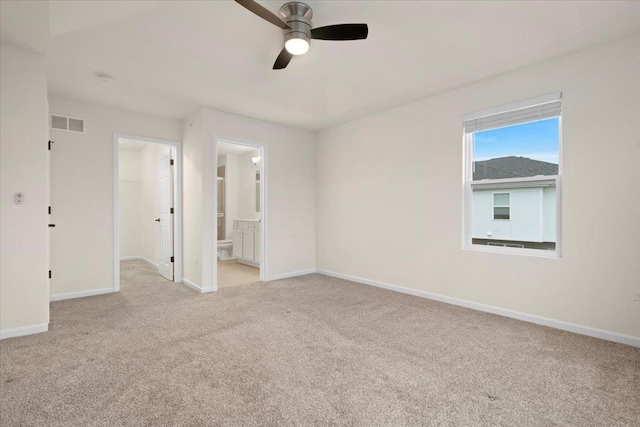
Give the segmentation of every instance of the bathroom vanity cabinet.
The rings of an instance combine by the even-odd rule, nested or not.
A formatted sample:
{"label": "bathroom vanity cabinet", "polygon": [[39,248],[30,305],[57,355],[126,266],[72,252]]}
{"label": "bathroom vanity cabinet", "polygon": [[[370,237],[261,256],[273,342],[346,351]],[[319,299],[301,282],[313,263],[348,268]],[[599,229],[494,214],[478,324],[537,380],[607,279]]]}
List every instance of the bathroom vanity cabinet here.
{"label": "bathroom vanity cabinet", "polygon": [[250,265],[258,268],[260,264],[261,236],[261,225],[260,220],[233,220],[233,255],[238,262]]}

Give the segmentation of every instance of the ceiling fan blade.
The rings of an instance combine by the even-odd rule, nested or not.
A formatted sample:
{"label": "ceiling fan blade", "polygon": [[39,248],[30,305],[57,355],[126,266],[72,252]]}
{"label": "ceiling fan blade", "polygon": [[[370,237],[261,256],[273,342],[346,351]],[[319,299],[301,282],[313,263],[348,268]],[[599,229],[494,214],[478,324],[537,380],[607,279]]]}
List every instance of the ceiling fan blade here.
{"label": "ceiling fan blade", "polygon": [[283,69],[287,67],[293,56],[293,55],[286,50],[286,48],[283,48],[283,49],[278,56],[273,66],[273,70]]}
{"label": "ceiling fan blade", "polygon": [[258,16],[275,25],[283,29],[290,29],[289,25],[277,16],[253,0],[234,0],[239,4]]}
{"label": "ceiling fan blade", "polygon": [[368,28],[367,24],[339,24],[335,25],[332,25],[321,27],[311,29],[311,38],[313,39],[342,41],[345,40],[355,40],[366,39],[368,34]]}

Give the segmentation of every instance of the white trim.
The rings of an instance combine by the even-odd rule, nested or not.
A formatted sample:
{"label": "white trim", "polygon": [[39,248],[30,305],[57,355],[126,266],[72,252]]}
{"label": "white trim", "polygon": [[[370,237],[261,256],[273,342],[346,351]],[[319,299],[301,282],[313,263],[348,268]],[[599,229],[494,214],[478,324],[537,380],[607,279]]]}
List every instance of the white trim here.
{"label": "white trim", "polygon": [[[534,257],[552,259],[562,259],[556,249],[555,251],[541,249],[519,248],[492,246],[490,246],[470,243],[462,247],[464,250],[497,254],[512,255]],[[507,239],[501,238],[495,240],[509,240]],[[481,237],[482,239],[486,239],[486,237]]]}
{"label": "white trim", "polygon": [[[261,191],[260,229],[261,237],[260,248],[259,275],[260,281],[267,281],[268,276],[268,208],[268,153],[267,144],[259,142],[241,140],[236,138],[214,134],[213,141],[213,162],[212,173],[217,179],[218,157],[218,142],[222,142],[231,144],[249,146],[260,150],[260,178]],[[212,287],[202,292],[211,292],[218,290],[217,281],[217,251],[216,247],[217,237],[217,209],[216,205],[217,197],[217,186],[214,181],[212,185],[214,202],[213,213],[213,243],[212,276]],[[205,260],[203,260],[203,268],[205,268]]]}
{"label": "white trim", "polygon": [[562,197],[563,188],[562,184],[563,164],[563,136],[562,114],[558,119],[559,132],[558,147],[558,174],[556,177],[556,236],[555,234],[556,242],[556,253],[558,258],[562,258],[563,252],[563,237],[562,220],[563,216],[562,203],[563,198]]}
{"label": "white trim", "polygon": [[216,289],[210,288],[202,288],[201,286],[197,285],[189,280],[183,278],[182,283],[187,286],[191,288],[199,293],[208,293],[216,291],[214,290]]}
{"label": "white trim", "polygon": [[40,333],[48,331],[48,323],[43,323],[45,324],[41,324],[19,327],[0,330],[0,340],[10,338],[29,335]]}
{"label": "white trim", "polygon": [[232,258],[230,259],[235,259],[237,262],[238,263],[253,267],[259,269],[260,267],[259,263],[253,261],[249,261],[244,259],[238,258]]}
{"label": "white trim", "polygon": [[303,270],[292,272],[273,275],[267,278],[266,281],[272,281],[284,279],[289,278],[302,276],[310,274],[316,273],[316,268],[312,268],[310,269]]}
{"label": "white trim", "polygon": [[119,255],[120,251],[119,232],[119,135],[114,134],[114,151],[113,156],[114,162],[113,181],[114,188],[113,192],[114,216],[113,237],[114,241],[113,246],[113,254],[114,258],[113,265],[113,291],[117,293],[120,289],[120,268]]}
{"label": "white trim", "polygon": [[[158,268],[159,266],[159,264],[152,261],[142,256],[140,256],[139,259],[145,262],[153,267]],[[175,275],[175,270],[174,272],[174,277]]]}
{"label": "white trim", "polygon": [[555,92],[546,95],[504,105],[487,109],[473,113],[467,114],[462,117],[462,121],[472,120],[485,117],[503,113],[529,107],[561,100],[562,98],[562,92]]}
{"label": "white trim", "polygon": [[182,283],[187,286],[200,293],[201,293],[202,289],[202,288],[189,280],[185,278],[183,278]]}
{"label": "white trim", "polygon": [[74,292],[59,294],[55,294],[50,296],[50,302],[66,300],[99,295],[117,292],[112,289],[114,288],[108,287],[110,288],[105,288],[89,290]]}
{"label": "white trim", "polygon": [[[138,136],[118,133],[114,133],[114,161],[113,180],[114,190],[113,195],[114,217],[113,236],[114,240],[113,263],[113,291],[117,293],[120,289],[120,268],[119,263],[120,259],[119,226],[119,199],[118,201],[119,183],[118,163],[119,157],[119,139],[126,139],[144,142],[167,145],[172,147],[175,167],[173,179],[175,192],[173,193],[174,215],[174,282],[179,283],[183,281],[183,249],[182,190],[182,146],[180,142]],[[145,259],[148,262],[152,265],[157,265]]]}
{"label": "white trim", "polygon": [[152,266],[153,267],[158,268],[159,264],[152,261],[142,256],[127,256],[125,257],[120,257],[120,261],[139,260],[143,261]]}
{"label": "white trim", "polygon": [[402,287],[386,283],[330,271],[322,269],[317,269],[317,273],[332,277],[355,282],[402,293],[476,310],[553,328],[636,347],[640,347],[640,337],[631,336],[557,320],[506,309],[484,304],[414,289]]}

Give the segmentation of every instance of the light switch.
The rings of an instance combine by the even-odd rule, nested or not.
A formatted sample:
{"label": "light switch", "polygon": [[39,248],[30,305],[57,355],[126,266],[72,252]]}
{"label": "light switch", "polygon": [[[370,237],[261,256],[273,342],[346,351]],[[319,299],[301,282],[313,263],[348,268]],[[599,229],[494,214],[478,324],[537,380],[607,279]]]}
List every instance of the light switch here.
{"label": "light switch", "polygon": [[15,203],[18,204],[22,204],[24,200],[24,196],[21,192],[15,194]]}

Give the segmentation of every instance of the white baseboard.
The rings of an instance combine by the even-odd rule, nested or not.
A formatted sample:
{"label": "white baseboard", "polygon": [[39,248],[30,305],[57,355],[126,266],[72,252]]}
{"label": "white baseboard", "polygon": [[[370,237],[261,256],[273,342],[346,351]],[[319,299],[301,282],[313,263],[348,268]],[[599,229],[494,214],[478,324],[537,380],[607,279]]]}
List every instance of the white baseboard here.
{"label": "white baseboard", "polygon": [[183,278],[182,283],[187,286],[200,293],[212,292],[209,290],[203,290],[203,288],[201,286],[197,285],[189,280]]}
{"label": "white baseboard", "polygon": [[125,257],[121,257],[120,259],[121,261],[136,260],[141,260],[152,266],[157,268],[159,267],[158,263],[156,263],[142,256],[129,256]]}
{"label": "white baseboard", "polygon": [[48,323],[33,325],[6,329],[0,330],[0,339],[4,339],[40,333],[48,331]]}
{"label": "white baseboard", "polygon": [[256,268],[260,269],[260,264],[255,262],[245,260],[241,258],[235,258],[235,259],[237,262],[238,263],[250,266]]}
{"label": "white baseboard", "polygon": [[105,288],[74,292],[60,294],[50,295],[50,302],[72,299],[85,297],[105,294],[114,292],[113,287],[108,287],[110,288]]}
{"label": "white baseboard", "polygon": [[557,320],[501,308],[424,291],[402,287],[386,283],[330,271],[322,269],[317,269],[317,273],[332,277],[338,278],[402,293],[481,311],[545,326],[601,339],[611,341],[636,347],[640,347],[640,337],[631,336]]}
{"label": "white baseboard", "polygon": [[152,261],[146,258],[141,256],[140,259],[150,265],[156,268],[160,267],[159,266],[159,264]]}
{"label": "white baseboard", "polygon": [[295,277],[316,273],[316,268],[311,268],[313,269],[309,269],[292,272],[273,275],[269,276],[266,280],[267,281],[271,281],[278,280]]}

